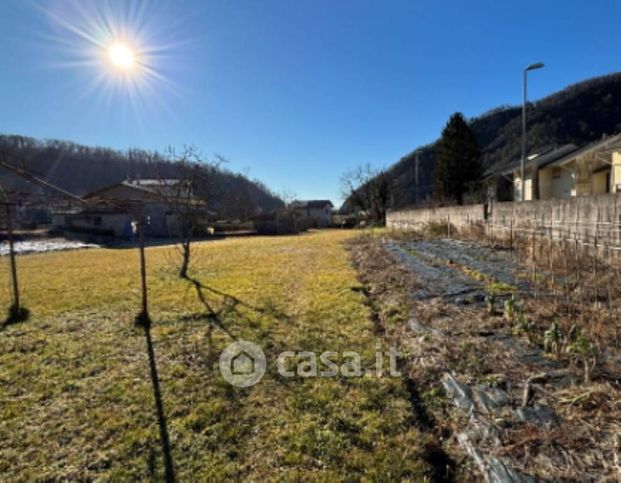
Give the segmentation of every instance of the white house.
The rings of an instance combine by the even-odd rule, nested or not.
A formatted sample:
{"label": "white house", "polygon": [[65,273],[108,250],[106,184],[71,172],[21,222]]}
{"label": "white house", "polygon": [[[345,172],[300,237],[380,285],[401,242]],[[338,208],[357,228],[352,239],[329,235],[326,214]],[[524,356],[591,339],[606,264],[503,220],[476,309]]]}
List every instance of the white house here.
{"label": "white house", "polygon": [[333,204],[328,200],[306,200],[304,201],[296,201],[292,203],[292,207],[296,216],[297,220],[311,227],[327,227],[332,225],[332,214]]}
{"label": "white house", "polygon": [[53,225],[59,228],[92,233],[111,235],[119,237],[130,237],[132,233],[132,221],[136,219],[138,209],[141,213],[144,206],[144,213],[148,220],[145,226],[145,235],[150,236],[173,236],[178,232],[179,226],[178,214],[168,206],[168,200],[181,193],[185,188],[183,180],[167,180],[145,179],[141,180],[125,181],[98,190],[84,196],[85,206],[78,212],[57,213],[52,216]]}

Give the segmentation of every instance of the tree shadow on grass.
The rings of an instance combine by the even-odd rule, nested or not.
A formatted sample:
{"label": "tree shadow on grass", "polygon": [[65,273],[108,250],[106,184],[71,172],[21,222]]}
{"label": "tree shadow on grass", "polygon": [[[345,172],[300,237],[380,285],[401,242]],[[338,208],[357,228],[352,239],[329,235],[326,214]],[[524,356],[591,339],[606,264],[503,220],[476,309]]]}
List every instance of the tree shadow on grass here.
{"label": "tree shadow on grass", "polygon": [[[211,330],[214,326],[220,329],[233,340],[237,340],[237,336],[226,326],[226,321],[229,316],[234,315],[241,319],[249,318],[238,309],[243,308],[263,316],[270,316],[285,322],[291,322],[292,318],[269,303],[263,306],[253,305],[242,300],[237,297],[204,284],[198,279],[186,275],[182,278],[190,283],[194,289],[198,299],[205,308],[205,312],[187,315],[182,318],[182,320],[198,320],[203,319],[208,322]],[[208,294],[218,298],[217,302],[220,307],[216,310],[213,305],[216,305],[209,300]]]}
{"label": "tree shadow on grass", "polygon": [[[162,449],[164,464],[164,478],[166,482],[172,482],[176,481],[174,466],[171,450],[170,440],[167,425],[155,356],[151,334],[151,321],[148,314],[141,312],[136,318],[136,324],[143,328],[147,347],[147,351],[149,359],[150,375],[152,383],[153,393]],[[154,471],[153,455],[151,452],[149,463],[149,471],[152,475]]]}
{"label": "tree shadow on grass", "polygon": [[[198,299],[205,308],[204,312],[183,316],[182,320],[188,321],[199,320],[204,320],[208,322],[210,353],[213,353],[213,344],[211,335],[214,328],[218,328],[234,341],[238,339],[236,334],[227,327],[225,321],[232,314],[241,317],[247,317],[238,310],[242,307],[262,315],[270,315],[280,319],[291,320],[290,317],[271,306],[261,307],[249,304],[234,296],[205,285],[197,279],[185,275],[184,279],[188,281],[195,290]],[[156,414],[158,423],[164,463],[165,481],[170,482],[176,481],[174,464],[171,452],[171,447],[158,373],[151,334],[151,319],[147,313],[141,312],[135,319],[136,324],[144,330],[150,369],[150,375],[152,383]],[[148,464],[148,471],[150,475],[154,475],[155,471],[154,455],[150,452]],[[207,294],[216,295],[219,299],[219,309],[215,309]]]}
{"label": "tree shadow on grass", "polygon": [[[199,280],[188,275],[181,278],[189,282],[190,286],[194,289],[198,299],[205,308],[205,311],[186,315],[180,319],[184,321],[196,321],[203,320],[208,323],[207,334],[208,353],[207,358],[209,364],[213,364],[217,359],[213,338],[214,329],[219,329],[234,342],[240,339],[239,335],[233,332],[227,325],[227,321],[234,319],[237,324],[245,322],[244,326],[250,327],[257,322],[247,312],[251,312],[260,316],[268,316],[283,322],[292,323],[293,318],[279,310],[272,303],[267,303],[261,306],[246,302],[235,296],[204,284]],[[274,341],[270,339],[270,330],[259,333],[253,342],[258,343],[263,342],[272,347]]]}
{"label": "tree shadow on grass", "polygon": [[[222,322],[222,315],[228,312],[237,311],[237,307],[242,307],[263,315],[270,315],[282,320],[287,321],[291,320],[290,316],[272,306],[257,306],[246,302],[233,295],[224,292],[204,284],[196,278],[187,275],[182,278],[189,282],[194,288],[199,300],[205,307],[208,314],[214,317],[220,322]],[[218,311],[214,310],[206,295],[206,292],[216,296],[220,297],[222,302],[221,307]]]}

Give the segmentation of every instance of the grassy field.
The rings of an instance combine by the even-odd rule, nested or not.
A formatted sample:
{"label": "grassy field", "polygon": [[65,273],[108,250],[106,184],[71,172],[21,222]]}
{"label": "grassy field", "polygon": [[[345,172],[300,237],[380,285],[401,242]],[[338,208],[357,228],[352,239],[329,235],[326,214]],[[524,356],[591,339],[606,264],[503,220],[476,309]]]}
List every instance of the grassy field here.
{"label": "grassy field", "polygon": [[[343,242],[357,233],[345,231],[325,231],[296,236],[227,239],[196,244],[191,275],[216,291],[205,290],[218,317],[208,317],[190,283],[177,277],[178,254],[172,246],[147,249],[150,308],[153,325],[150,334],[157,370],[156,386],[151,375],[146,332],[132,323],[140,305],[138,251],[99,249],[18,257],[24,304],[33,312],[30,320],[0,329],[0,474],[11,479],[113,478],[163,478],[165,464],[162,431],[169,436],[171,457],[178,480],[214,478],[356,480],[421,479],[431,471],[426,461],[427,436],[416,431],[408,396],[401,378],[283,378],[275,372],[275,358],[282,350],[359,351],[366,362],[374,361],[376,340],[370,315]],[[236,339],[252,340],[263,348],[268,360],[268,371],[260,384],[244,389],[233,387],[223,379],[217,367],[220,351]],[[9,306],[7,259],[1,259],[0,306]],[[158,421],[155,401],[159,389],[165,420]]]}

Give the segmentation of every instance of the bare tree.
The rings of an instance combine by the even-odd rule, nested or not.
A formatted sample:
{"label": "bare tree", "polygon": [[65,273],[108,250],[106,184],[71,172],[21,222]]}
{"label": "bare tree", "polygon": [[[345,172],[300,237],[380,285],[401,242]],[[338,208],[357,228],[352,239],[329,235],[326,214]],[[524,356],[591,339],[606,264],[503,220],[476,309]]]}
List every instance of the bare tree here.
{"label": "bare tree", "polygon": [[385,169],[374,169],[368,163],[357,167],[341,176],[341,186],[342,194],[345,199],[345,204],[354,211],[363,211],[371,221],[381,224],[385,223],[386,213],[390,205],[391,197],[391,180],[389,175]]}
{"label": "bare tree", "polygon": [[164,176],[162,172],[158,176],[157,183],[150,187],[156,194],[168,211],[170,224],[173,232],[178,238],[182,260],[179,272],[180,278],[188,278],[188,270],[190,265],[192,249],[192,241],[196,236],[206,234],[210,213],[208,209],[220,195],[220,188],[217,183],[224,159],[218,156],[210,160],[203,159],[195,147],[189,146],[179,151],[169,147],[168,160],[174,164],[174,178]]}
{"label": "bare tree", "polygon": [[277,196],[283,201],[284,205],[284,210],[286,217],[290,220],[292,225],[291,227],[295,233],[299,232],[299,228],[298,224],[297,215],[295,208],[295,203],[298,199],[298,195],[285,186]]}

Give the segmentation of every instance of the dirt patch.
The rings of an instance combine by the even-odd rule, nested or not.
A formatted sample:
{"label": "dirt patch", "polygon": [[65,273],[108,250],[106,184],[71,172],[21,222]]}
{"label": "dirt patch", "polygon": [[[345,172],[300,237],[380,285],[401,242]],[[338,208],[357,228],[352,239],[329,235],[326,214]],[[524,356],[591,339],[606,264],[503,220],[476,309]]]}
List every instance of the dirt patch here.
{"label": "dirt patch", "polygon": [[[605,361],[599,361],[591,383],[583,383],[583,366],[591,359],[569,354],[571,333],[566,334],[563,349],[550,349],[554,333],[541,331],[531,320],[533,312],[554,317],[556,307],[537,305],[546,303],[541,291],[537,300],[530,299],[529,273],[517,262],[516,254],[475,243],[442,239],[362,237],[349,245],[354,261],[374,306],[386,337],[397,344],[405,355],[404,368],[415,400],[413,406],[417,419],[427,420],[446,454],[459,463],[470,461],[475,465],[459,464],[454,471],[462,477],[474,468],[490,481],[533,481],[537,479],[616,480],[621,476],[621,391],[619,386],[618,359],[613,347],[605,347]],[[490,286],[501,286],[508,292],[499,297],[490,296]],[[472,303],[461,303],[468,297]]]}

